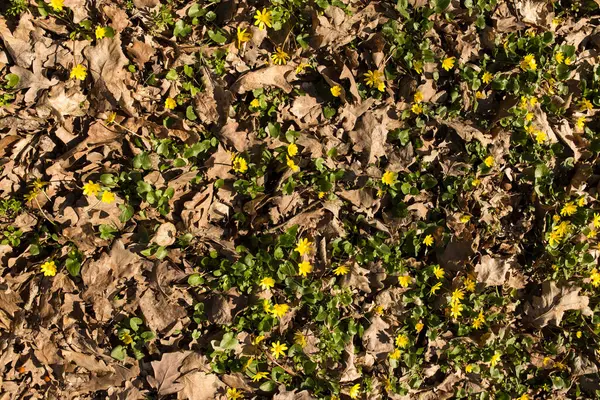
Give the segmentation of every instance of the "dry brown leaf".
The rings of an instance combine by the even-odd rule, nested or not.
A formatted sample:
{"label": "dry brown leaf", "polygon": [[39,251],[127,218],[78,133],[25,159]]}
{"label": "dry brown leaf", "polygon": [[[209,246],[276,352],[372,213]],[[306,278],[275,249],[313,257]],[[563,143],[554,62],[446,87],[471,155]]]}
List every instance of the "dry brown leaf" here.
{"label": "dry brown leaf", "polygon": [[148,37],[145,37],[146,43],[136,39],[133,40],[132,45],[127,48],[127,51],[137,64],[139,68],[143,68],[145,63],[149,61],[153,57],[155,53],[155,49],[152,44],[152,40]]}
{"label": "dry brown leaf", "polygon": [[287,80],[286,77],[294,68],[289,65],[280,66],[274,65],[272,66],[249,72],[242,76],[232,85],[231,90],[233,93],[242,94],[249,91],[267,86],[274,86],[279,88],[288,93],[292,92],[292,87]]}
{"label": "dry brown leaf", "polygon": [[216,374],[208,374],[204,372],[193,372],[185,375],[178,380],[183,385],[182,389],[178,392],[178,399],[185,400],[213,400],[218,398],[218,393],[224,392],[226,385],[220,380]]}
{"label": "dry brown leaf", "polygon": [[589,301],[588,296],[583,296],[579,295],[581,288],[570,285],[562,285],[558,286],[556,282],[552,281],[547,281],[542,284],[542,294],[533,298],[533,300],[525,305],[525,313],[527,317],[527,321],[536,328],[541,328],[553,321],[556,326],[559,326],[566,311],[575,310],[579,310],[585,315],[592,315],[592,310],[588,307]]}
{"label": "dry brown leaf", "polygon": [[162,246],[168,246],[172,245],[175,241],[177,232],[176,228],[174,224],[170,222],[162,223],[156,232],[153,240],[157,245]]}
{"label": "dry brown leaf", "polygon": [[163,396],[176,393],[183,389],[185,385],[180,382],[176,382],[181,375],[179,371],[183,361],[192,352],[184,351],[183,352],[163,353],[160,361],[152,361],[151,363],[154,374],[154,376],[148,376],[147,378],[150,385],[157,390],[159,396]]}
{"label": "dry brown leaf", "polygon": [[362,338],[363,345],[367,352],[371,354],[380,360],[386,358],[388,354],[394,350],[394,341],[390,327],[391,325],[378,316],[373,317],[371,325],[364,331]]}
{"label": "dry brown leaf", "polygon": [[15,87],[15,89],[28,89],[25,95],[25,99],[26,103],[32,103],[35,101],[39,91],[49,88],[58,83],[58,79],[47,80],[42,74],[38,64],[34,63],[33,72],[17,65],[10,68],[11,73],[16,74],[20,78],[18,83]]}
{"label": "dry brown leaf", "polygon": [[354,130],[349,132],[349,136],[354,144],[353,150],[364,155],[362,158],[365,163],[370,164],[375,163],[378,158],[386,154],[384,147],[387,139],[388,130],[386,126],[388,118],[385,110],[378,110],[376,111],[368,111],[358,120]]}

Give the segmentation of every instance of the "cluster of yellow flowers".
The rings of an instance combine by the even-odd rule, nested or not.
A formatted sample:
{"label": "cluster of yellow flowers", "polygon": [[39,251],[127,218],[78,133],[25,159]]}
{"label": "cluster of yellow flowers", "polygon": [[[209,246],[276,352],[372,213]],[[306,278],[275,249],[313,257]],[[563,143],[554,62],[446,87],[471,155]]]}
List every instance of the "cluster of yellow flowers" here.
{"label": "cluster of yellow flowers", "polygon": [[534,55],[530,54],[528,54],[521,60],[520,65],[521,69],[525,71],[536,71],[537,69],[537,63]]}
{"label": "cluster of yellow flowers", "polygon": [[271,304],[270,300],[266,299],[264,300],[263,301],[263,307],[264,311],[273,315],[274,317],[281,318],[287,313],[289,309],[289,305],[285,304],[286,303],[278,304]]}
{"label": "cluster of yellow flowers", "polygon": [[452,293],[449,303],[450,305],[450,314],[452,318],[457,318],[461,315],[464,308],[461,302],[464,298],[464,291],[461,289],[455,289]]}
{"label": "cluster of yellow flowers", "polygon": [[100,183],[95,183],[91,180],[83,185],[83,194],[87,196],[97,196],[100,192],[102,190],[102,196],[101,194],[100,201],[107,204],[113,203],[116,197],[114,193],[107,189],[102,189]]}

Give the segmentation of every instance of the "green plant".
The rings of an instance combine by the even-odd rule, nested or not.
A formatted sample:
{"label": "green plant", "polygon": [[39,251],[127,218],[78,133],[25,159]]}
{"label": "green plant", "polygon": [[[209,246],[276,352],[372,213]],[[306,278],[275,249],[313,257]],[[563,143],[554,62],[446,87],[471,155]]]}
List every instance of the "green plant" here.
{"label": "green plant", "polygon": [[123,321],[120,325],[120,327],[117,332],[118,340],[124,344],[118,345],[111,350],[111,356],[117,360],[124,361],[130,351],[134,358],[138,360],[142,359],[145,356],[143,351],[146,344],[153,340],[155,337],[154,333],[144,327],[142,318],[133,317]]}

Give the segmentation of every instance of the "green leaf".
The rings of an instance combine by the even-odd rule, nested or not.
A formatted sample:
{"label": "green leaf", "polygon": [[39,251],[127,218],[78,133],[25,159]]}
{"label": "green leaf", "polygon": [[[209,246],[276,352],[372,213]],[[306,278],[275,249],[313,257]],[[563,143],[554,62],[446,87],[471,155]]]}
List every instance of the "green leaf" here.
{"label": "green leaf", "polygon": [[172,81],[174,81],[178,79],[178,74],[176,70],[174,69],[170,69],[168,73],[166,74],[165,79]]}
{"label": "green leaf", "polygon": [[176,22],[175,27],[173,31],[173,35],[176,37],[180,37],[182,38],[188,36],[192,31],[192,27],[188,25],[182,20],[181,19]]}
{"label": "green leaf", "polygon": [[10,73],[6,75],[7,82],[7,86],[8,88],[12,88],[16,86],[19,83],[20,79],[18,75],[11,73]]}
{"label": "green leaf", "polygon": [[195,114],[192,106],[188,106],[186,109],[186,116],[190,121],[194,121],[198,119],[197,118],[196,114]]}
{"label": "green leaf", "polygon": [[132,218],[135,212],[132,206],[123,204],[119,205],[119,207],[121,211],[121,215],[120,213],[119,219],[123,224]]}
{"label": "green leaf", "polygon": [[222,349],[229,350],[233,350],[239,343],[233,332],[227,332],[223,337],[219,345]]}
{"label": "green leaf", "polygon": [[259,388],[261,391],[268,392],[272,392],[275,390],[276,386],[275,382],[271,381],[267,381],[262,384],[261,384]]}
{"label": "green leaf", "polygon": [[70,274],[70,275],[74,277],[79,276],[81,267],[81,263],[77,260],[71,258],[67,258],[65,264],[67,270]]}
{"label": "green leaf", "polygon": [[142,152],[134,157],[133,162],[133,167],[137,169],[141,169],[148,170],[152,168],[152,165],[150,157],[148,153],[146,152]]}
{"label": "green leaf", "polygon": [[201,275],[197,274],[193,274],[188,277],[188,284],[191,286],[196,286],[200,285],[204,283],[204,279]]}
{"label": "green leaf", "polygon": [[436,13],[441,13],[449,6],[450,2],[450,0],[436,0],[435,3],[435,9]]}
{"label": "green leaf", "polygon": [[129,324],[132,330],[135,332],[139,329],[139,325],[143,324],[143,320],[141,318],[137,317],[133,317],[129,319]]}
{"label": "green leaf", "polygon": [[218,44],[222,45],[223,44],[227,41],[226,37],[224,36],[219,32],[215,32],[211,30],[208,31],[208,36],[215,42]]}
{"label": "green leaf", "polygon": [[120,345],[117,345],[111,352],[111,357],[121,361],[124,361],[127,355],[126,348]]}
{"label": "green leaf", "polygon": [[159,246],[154,254],[155,257],[160,260],[164,259],[168,254],[168,252],[164,246]]}
{"label": "green leaf", "polygon": [[203,16],[206,12],[206,10],[198,4],[196,3],[191,6],[188,10],[187,15],[190,17],[195,18]]}

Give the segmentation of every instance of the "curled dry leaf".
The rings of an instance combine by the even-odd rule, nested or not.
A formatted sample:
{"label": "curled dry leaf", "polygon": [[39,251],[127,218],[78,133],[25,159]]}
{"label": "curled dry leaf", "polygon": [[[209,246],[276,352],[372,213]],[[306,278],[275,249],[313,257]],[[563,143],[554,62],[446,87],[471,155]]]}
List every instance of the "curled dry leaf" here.
{"label": "curled dry leaf", "polygon": [[557,326],[559,326],[566,311],[575,310],[579,310],[585,315],[591,315],[592,311],[589,307],[589,300],[588,296],[580,296],[581,288],[570,285],[558,285],[553,281],[545,281],[542,286],[542,294],[533,298],[533,300],[525,305],[525,313],[527,317],[527,321],[533,326],[537,328],[541,328],[552,322]]}

